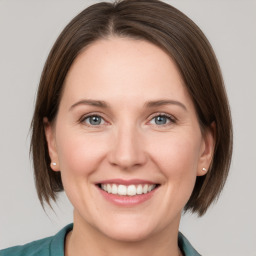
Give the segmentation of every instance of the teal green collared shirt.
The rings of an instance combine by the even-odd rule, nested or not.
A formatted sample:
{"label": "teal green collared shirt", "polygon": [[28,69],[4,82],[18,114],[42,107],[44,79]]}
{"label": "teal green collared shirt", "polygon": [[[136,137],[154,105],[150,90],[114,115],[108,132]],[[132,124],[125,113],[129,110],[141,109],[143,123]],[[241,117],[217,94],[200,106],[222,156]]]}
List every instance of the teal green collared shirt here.
{"label": "teal green collared shirt", "polygon": [[[46,238],[29,243],[22,246],[17,246],[8,248],[0,251],[0,256],[64,256],[64,246],[66,234],[73,228],[73,224],[69,224],[60,231],[54,236]],[[180,233],[179,234],[178,241],[180,249],[183,251],[184,256],[200,256],[200,254],[194,249],[186,238]]]}

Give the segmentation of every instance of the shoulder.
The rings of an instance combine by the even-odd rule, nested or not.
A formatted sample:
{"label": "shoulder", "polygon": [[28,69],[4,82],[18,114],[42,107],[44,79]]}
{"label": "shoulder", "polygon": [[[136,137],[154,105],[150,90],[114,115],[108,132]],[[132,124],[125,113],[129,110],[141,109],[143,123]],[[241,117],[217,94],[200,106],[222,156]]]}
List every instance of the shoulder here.
{"label": "shoulder", "polygon": [[49,237],[47,238],[46,238],[29,243],[24,245],[11,247],[0,251],[0,256],[27,256],[38,255],[42,256],[49,255],[49,246],[51,242],[52,238],[53,237]]}
{"label": "shoulder", "polygon": [[0,256],[47,256],[51,255],[60,256],[64,256],[64,249],[65,237],[68,232],[72,229],[73,225],[71,224],[64,228],[60,231],[54,236],[49,237],[28,243],[24,245],[11,247],[3,250],[0,250]]}
{"label": "shoulder", "polygon": [[193,247],[184,235],[180,232],[179,231],[178,239],[178,243],[180,248],[185,256],[200,256],[200,255]]}

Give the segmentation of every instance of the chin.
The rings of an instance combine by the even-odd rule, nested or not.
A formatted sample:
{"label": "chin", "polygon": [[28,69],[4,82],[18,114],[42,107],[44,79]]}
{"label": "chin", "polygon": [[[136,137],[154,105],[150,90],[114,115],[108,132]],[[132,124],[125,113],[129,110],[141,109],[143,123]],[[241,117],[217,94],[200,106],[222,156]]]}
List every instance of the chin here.
{"label": "chin", "polygon": [[153,233],[148,230],[141,227],[137,227],[132,230],[131,228],[126,230],[117,228],[118,229],[112,229],[111,231],[107,231],[105,234],[110,238],[121,242],[138,242],[147,239]]}
{"label": "chin", "polygon": [[114,223],[112,224],[101,226],[102,227],[101,232],[111,239],[126,242],[137,242],[145,239],[149,237],[155,232],[157,232],[156,227],[155,229],[152,222],[148,223],[147,221],[144,221],[139,218],[140,219],[134,220],[130,219],[129,221],[125,220],[117,220],[114,222],[109,221],[108,223]]}

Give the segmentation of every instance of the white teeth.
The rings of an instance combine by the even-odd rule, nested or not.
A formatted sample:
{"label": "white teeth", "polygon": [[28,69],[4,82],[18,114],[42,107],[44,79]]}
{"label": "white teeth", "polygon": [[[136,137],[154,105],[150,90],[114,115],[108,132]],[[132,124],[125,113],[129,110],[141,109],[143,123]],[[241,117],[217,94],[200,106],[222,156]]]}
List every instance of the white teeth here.
{"label": "white teeth", "polygon": [[148,191],[148,185],[144,185],[143,189],[143,193],[146,194]]}
{"label": "white teeth", "polygon": [[116,184],[113,184],[112,187],[112,194],[117,194],[118,190],[118,188]]}
{"label": "white teeth", "polygon": [[154,189],[154,185],[149,185],[148,190],[148,192],[152,191]]}
{"label": "white teeth", "polygon": [[110,184],[107,184],[107,192],[110,193],[112,192],[112,189]]}
{"label": "white teeth", "polygon": [[127,196],[125,195],[131,196],[144,194],[148,193],[153,190],[156,186],[157,185],[147,184],[132,185],[126,186],[126,185],[108,184],[101,184],[101,189],[102,189],[108,193],[113,194],[117,194],[121,196]]}
{"label": "white teeth", "polygon": [[143,190],[142,189],[142,185],[138,185],[137,189],[136,193],[137,191],[137,194],[140,194],[138,195],[142,194]]}
{"label": "white teeth", "polygon": [[135,185],[129,185],[127,189],[127,195],[131,196],[136,195],[136,189]]}
{"label": "white teeth", "polygon": [[127,193],[127,189],[125,185],[119,185],[118,187],[117,194],[120,195],[126,195]]}

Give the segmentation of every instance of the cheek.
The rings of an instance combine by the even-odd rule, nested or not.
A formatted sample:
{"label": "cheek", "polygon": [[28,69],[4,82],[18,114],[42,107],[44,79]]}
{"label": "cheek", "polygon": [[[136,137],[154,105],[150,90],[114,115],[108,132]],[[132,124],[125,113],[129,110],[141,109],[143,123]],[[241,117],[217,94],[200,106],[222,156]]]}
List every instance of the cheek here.
{"label": "cheek", "polygon": [[174,212],[178,209],[183,209],[190,197],[194,188],[197,175],[197,170],[199,155],[200,148],[197,142],[183,136],[181,139],[176,138],[171,140],[162,150],[158,152],[158,156],[161,163],[161,168],[162,172],[166,178],[167,192],[163,200],[169,212]]}
{"label": "cheek", "polygon": [[173,173],[173,174],[179,170],[177,174],[181,173],[190,172],[196,172],[200,151],[200,138],[196,136],[192,136],[190,137],[185,135],[185,136],[175,134],[172,136],[166,136],[161,142],[159,139],[155,140],[155,143],[152,143],[152,150],[155,154],[151,154],[155,159],[155,161],[158,161],[167,173]]}
{"label": "cheek", "polygon": [[[152,157],[157,164],[162,173],[165,177],[166,183],[168,186],[168,193],[166,194],[172,195],[173,203],[174,201],[182,207],[185,205],[190,196],[192,192],[194,187],[197,174],[198,163],[199,159],[200,151],[200,138],[202,137],[194,135],[189,136],[185,134],[171,134],[174,136],[167,136],[159,145],[159,137],[157,142],[152,149]],[[158,144],[158,147],[155,146]],[[169,203],[169,197],[168,200]]]}
{"label": "cheek", "polygon": [[101,147],[99,138],[95,138],[95,135],[91,135],[87,136],[81,132],[69,133],[67,137],[65,132],[63,131],[59,136],[58,141],[60,142],[58,145],[58,153],[60,165],[60,169],[63,175],[67,173],[80,176],[87,175],[96,170],[98,166],[102,160],[104,156],[104,151],[103,147]]}

